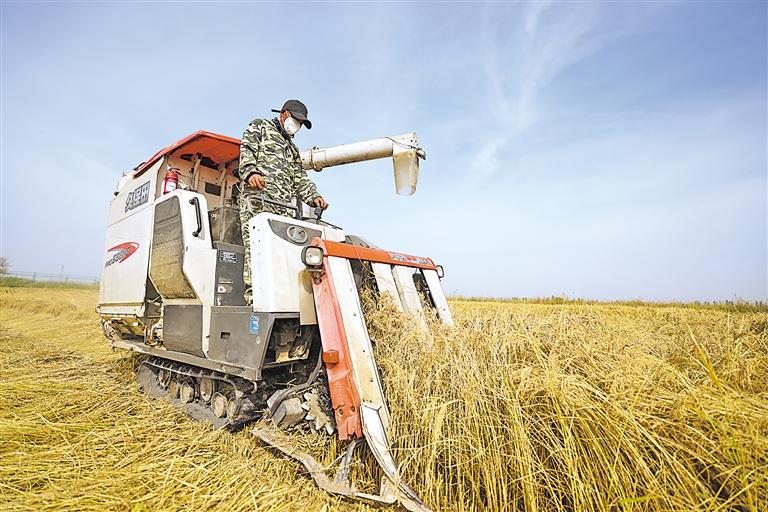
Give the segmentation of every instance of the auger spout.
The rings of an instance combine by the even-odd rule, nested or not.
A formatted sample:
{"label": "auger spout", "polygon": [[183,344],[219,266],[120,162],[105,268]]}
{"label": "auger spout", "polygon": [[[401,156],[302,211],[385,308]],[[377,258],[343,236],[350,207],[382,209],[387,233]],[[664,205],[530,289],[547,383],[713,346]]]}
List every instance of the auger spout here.
{"label": "auger spout", "polygon": [[401,195],[411,195],[415,192],[418,180],[419,159],[426,159],[426,154],[419,144],[416,134],[412,132],[392,137],[384,137],[365,141],[322,148],[314,147],[301,152],[301,157],[304,168],[319,171],[329,167],[365,161],[393,157],[395,183],[397,192]]}

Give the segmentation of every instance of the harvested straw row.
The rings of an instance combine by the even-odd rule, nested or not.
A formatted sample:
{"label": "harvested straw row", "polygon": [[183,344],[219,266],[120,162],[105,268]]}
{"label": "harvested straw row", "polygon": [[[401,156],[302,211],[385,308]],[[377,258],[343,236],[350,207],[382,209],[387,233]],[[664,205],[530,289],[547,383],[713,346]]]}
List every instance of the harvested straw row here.
{"label": "harvested straw row", "polygon": [[135,357],[123,352],[112,353],[102,336],[93,309],[96,297],[93,291],[0,290],[0,509],[9,510],[279,510],[368,509],[355,504],[348,504],[317,490],[312,481],[298,473],[297,465],[264,449],[247,431],[234,435],[210,429],[207,425],[193,421],[166,402],[139,393],[133,377]]}

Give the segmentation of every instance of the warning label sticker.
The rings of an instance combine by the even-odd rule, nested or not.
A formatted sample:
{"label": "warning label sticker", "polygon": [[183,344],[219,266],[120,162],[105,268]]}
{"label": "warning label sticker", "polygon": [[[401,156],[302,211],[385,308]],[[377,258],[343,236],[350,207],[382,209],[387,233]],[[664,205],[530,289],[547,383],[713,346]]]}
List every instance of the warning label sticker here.
{"label": "warning label sticker", "polygon": [[219,251],[219,258],[220,262],[231,263],[237,263],[237,253],[229,251],[225,251],[221,250],[223,251]]}
{"label": "warning label sticker", "polygon": [[249,331],[251,335],[255,335],[259,333],[259,317],[255,315],[251,315],[249,323]]}

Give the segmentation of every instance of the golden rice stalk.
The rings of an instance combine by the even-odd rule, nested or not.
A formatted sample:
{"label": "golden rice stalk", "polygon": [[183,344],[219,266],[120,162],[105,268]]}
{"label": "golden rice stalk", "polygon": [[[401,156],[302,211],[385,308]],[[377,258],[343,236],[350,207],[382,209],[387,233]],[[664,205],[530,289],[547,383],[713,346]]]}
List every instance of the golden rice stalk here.
{"label": "golden rice stalk", "polygon": [[[367,315],[393,418],[396,457],[407,480],[428,504],[439,510],[522,510],[539,511],[768,510],[768,315],[761,310],[728,311],[710,308],[627,305],[503,303],[452,301],[457,326],[448,328],[433,322],[429,333],[421,333],[384,303],[369,303]],[[0,289],[0,510],[368,510],[368,505],[343,501],[319,491],[294,462],[263,448],[247,431],[232,436],[192,421],[167,403],[139,393],[133,380],[134,355],[110,351],[93,312],[97,293],[91,290]],[[343,448],[330,437],[312,435],[294,438],[328,465]],[[373,483],[377,473],[369,467],[354,467],[355,477]]]}

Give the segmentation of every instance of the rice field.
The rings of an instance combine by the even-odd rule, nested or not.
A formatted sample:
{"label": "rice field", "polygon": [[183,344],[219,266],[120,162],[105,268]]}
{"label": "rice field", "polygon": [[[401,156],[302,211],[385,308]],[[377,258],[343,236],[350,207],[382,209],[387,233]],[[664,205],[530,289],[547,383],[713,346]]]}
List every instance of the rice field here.
{"label": "rice field", "polygon": [[[402,463],[402,475],[435,510],[600,511],[768,511],[768,311],[759,307],[725,308],[643,304],[561,304],[452,300],[456,327],[433,325],[428,333],[419,332],[385,304],[371,305],[368,318],[394,421],[396,458]],[[136,356],[108,349],[95,315],[96,289],[0,288],[0,510],[309,510],[369,510],[367,505],[345,501],[318,490],[296,463],[263,447],[248,431],[230,435],[191,420],[168,403],[139,393],[133,379]],[[300,441],[327,464],[340,452],[333,440],[315,434]],[[363,468],[354,469],[360,478],[372,476]]]}

